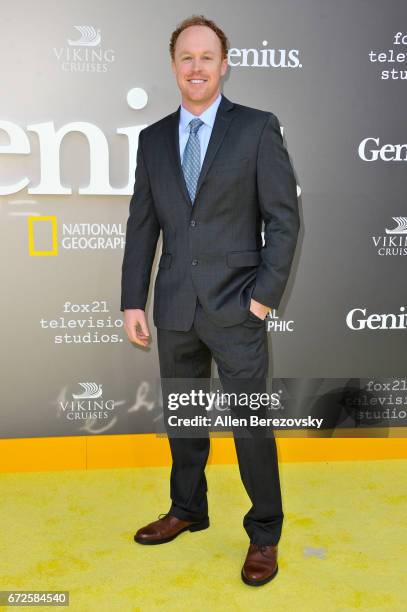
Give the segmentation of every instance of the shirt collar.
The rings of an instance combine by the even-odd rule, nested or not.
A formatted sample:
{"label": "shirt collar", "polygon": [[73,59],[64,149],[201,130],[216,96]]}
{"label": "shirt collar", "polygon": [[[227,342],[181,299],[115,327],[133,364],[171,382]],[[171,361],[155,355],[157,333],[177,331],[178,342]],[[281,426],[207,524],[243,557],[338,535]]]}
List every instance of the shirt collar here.
{"label": "shirt collar", "polygon": [[[204,123],[212,128],[215,120],[217,110],[220,103],[222,96],[220,92],[218,96],[214,101],[209,107],[198,116]],[[190,112],[181,104],[180,119],[180,127],[181,129],[189,132],[189,123],[192,119],[198,117]]]}

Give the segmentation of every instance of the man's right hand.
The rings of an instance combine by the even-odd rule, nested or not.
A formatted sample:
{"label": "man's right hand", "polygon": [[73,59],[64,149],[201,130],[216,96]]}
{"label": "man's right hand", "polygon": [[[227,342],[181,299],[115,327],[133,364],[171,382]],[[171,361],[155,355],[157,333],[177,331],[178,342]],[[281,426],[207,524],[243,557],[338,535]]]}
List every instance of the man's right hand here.
{"label": "man's right hand", "polygon": [[130,341],[135,343],[144,347],[148,345],[150,338],[150,334],[144,310],[140,309],[124,309],[124,328]]}

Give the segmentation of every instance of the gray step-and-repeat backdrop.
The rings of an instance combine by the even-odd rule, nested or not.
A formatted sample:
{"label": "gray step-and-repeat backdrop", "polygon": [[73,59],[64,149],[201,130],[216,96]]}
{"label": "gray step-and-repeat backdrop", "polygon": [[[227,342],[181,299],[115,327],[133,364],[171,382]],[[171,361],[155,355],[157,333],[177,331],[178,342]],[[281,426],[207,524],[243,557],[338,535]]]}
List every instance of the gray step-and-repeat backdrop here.
{"label": "gray step-and-repeat backdrop", "polygon": [[[1,71],[0,122],[0,191],[2,240],[2,367],[0,431],[3,438],[153,432],[161,410],[156,388],[159,375],[155,329],[152,323],[152,291],[147,305],[153,340],[149,351],[132,345],[125,336],[120,308],[120,280],[126,224],[133,182],[139,130],[177,109],[181,99],[170,66],[168,46],[171,32],[183,18],[196,12],[214,20],[224,29],[231,43],[228,73],[223,86],[224,94],[233,101],[277,114],[297,178],[302,227],[290,280],[281,307],[266,320],[271,361],[270,375],[296,404],[320,402],[343,422],[353,409],[366,408],[387,408],[386,426],[404,425],[407,406],[406,356],[407,302],[406,273],[407,237],[406,160],[407,14],[405,0],[383,1],[286,0],[243,2],[129,1],[18,1],[3,5],[0,42]],[[152,271],[153,288],[160,247]]]}

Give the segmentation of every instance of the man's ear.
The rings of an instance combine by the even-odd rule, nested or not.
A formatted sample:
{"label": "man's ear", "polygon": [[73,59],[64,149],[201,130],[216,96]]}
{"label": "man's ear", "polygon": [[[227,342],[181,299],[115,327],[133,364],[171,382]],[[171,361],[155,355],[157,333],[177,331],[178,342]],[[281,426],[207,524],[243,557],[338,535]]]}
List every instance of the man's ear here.
{"label": "man's ear", "polygon": [[222,60],[221,70],[221,74],[223,77],[226,73],[228,68],[228,59],[227,57]]}
{"label": "man's ear", "polygon": [[171,60],[171,66],[172,72],[175,74],[176,73],[176,69],[174,60]]}

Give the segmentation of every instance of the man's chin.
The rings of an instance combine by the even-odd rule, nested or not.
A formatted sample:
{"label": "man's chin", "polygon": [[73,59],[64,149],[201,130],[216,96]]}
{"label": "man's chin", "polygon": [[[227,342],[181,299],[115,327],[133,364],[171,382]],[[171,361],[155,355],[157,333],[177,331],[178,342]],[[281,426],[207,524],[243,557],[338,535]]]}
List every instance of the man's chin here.
{"label": "man's chin", "polygon": [[209,94],[208,92],[196,91],[196,92],[188,90],[188,92],[185,92],[184,97],[186,100],[192,103],[197,103],[204,104],[210,100],[213,94]]}

